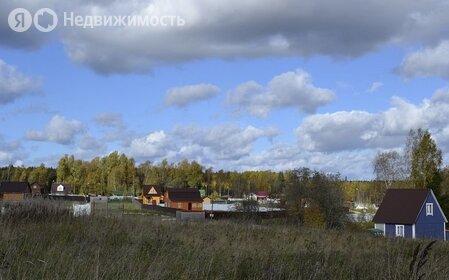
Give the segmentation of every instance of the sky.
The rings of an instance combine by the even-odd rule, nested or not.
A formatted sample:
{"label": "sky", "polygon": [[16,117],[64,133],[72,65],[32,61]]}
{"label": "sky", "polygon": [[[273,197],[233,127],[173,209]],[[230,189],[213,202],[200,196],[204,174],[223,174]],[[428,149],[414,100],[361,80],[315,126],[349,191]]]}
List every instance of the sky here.
{"label": "sky", "polygon": [[[449,2],[441,0],[415,1],[358,0],[233,0],[223,1],[201,0],[135,0],[125,1],[87,0],[60,1],[56,0],[0,0],[0,165],[56,166],[60,157],[68,153],[86,161],[118,150],[140,162],[195,160],[216,170],[283,170],[306,167],[326,172],[337,172],[350,179],[373,179],[372,162],[377,152],[402,149],[409,129],[428,129],[443,152],[446,165],[449,154]],[[16,32],[11,24],[16,8],[24,8],[35,18],[27,31]],[[136,21],[115,22],[116,17],[152,17],[152,24],[136,25]],[[39,12],[43,7],[55,11],[57,22],[46,13]],[[39,26],[56,28],[49,32],[39,31]],[[93,17],[101,18],[101,22],[94,24]]]}

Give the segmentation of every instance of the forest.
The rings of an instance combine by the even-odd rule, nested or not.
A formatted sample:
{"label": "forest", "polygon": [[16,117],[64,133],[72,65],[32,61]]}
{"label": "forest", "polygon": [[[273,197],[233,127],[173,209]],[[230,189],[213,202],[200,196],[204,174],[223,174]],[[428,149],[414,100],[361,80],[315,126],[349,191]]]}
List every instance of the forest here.
{"label": "forest", "polygon": [[[70,184],[74,193],[81,194],[97,194],[106,195],[116,193],[121,193],[125,195],[139,195],[143,184],[155,184],[165,187],[188,187],[204,189],[207,195],[218,196],[228,195],[236,197],[258,191],[267,191],[273,196],[287,195],[291,186],[297,186],[299,181],[298,176],[307,167],[299,167],[294,170],[288,170],[277,172],[268,170],[264,171],[242,171],[214,170],[210,167],[206,167],[195,161],[183,160],[176,163],[171,163],[166,160],[156,163],[149,161],[137,164],[134,159],[116,151],[102,157],[97,157],[89,161],[77,159],[72,155],[65,155],[60,159],[56,168],[47,167],[43,164],[37,167],[7,166],[0,168],[0,181],[27,181],[31,183],[38,182],[48,188],[54,182],[62,182]],[[442,152],[437,146],[428,130],[411,130],[406,140],[402,151],[387,151],[379,152],[372,161],[372,167],[373,181],[351,181],[338,177],[338,185],[343,191],[345,201],[372,203],[378,204],[382,199],[385,190],[389,188],[419,187],[432,188],[444,205],[449,199],[449,169],[443,166]]]}

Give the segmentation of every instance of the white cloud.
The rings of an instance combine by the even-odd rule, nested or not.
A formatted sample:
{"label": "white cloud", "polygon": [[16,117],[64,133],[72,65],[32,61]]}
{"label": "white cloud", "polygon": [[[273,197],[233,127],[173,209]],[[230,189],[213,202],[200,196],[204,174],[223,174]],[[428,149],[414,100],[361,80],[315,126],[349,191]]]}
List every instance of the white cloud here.
{"label": "white cloud", "polygon": [[259,139],[266,138],[269,140],[278,135],[279,131],[275,128],[264,128],[264,129],[248,126],[244,128],[232,125],[224,125],[210,128],[202,128],[195,126],[189,126],[185,127],[179,126],[175,128],[173,132],[175,136],[186,140],[183,145],[189,145],[196,144],[203,148],[204,155],[211,155],[214,160],[234,160],[246,155],[249,155],[252,151],[252,144]]}
{"label": "white cloud", "polygon": [[429,47],[412,53],[407,56],[402,63],[399,68],[400,73],[404,76],[409,78],[416,77],[421,77],[436,76],[440,77],[444,79],[449,79],[449,41],[443,41],[438,45],[434,47]]}
{"label": "white cloud", "polygon": [[223,125],[209,128],[194,126],[177,126],[170,132],[160,131],[152,132],[145,137],[134,139],[129,147],[129,151],[132,157],[156,160],[166,158],[174,160],[180,160],[184,158],[194,158],[201,162],[213,163],[221,161],[232,161],[251,154],[253,150],[253,144],[258,140],[264,138],[271,139],[278,134],[278,130],[274,128],[268,128],[262,129],[249,126],[243,128],[238,126],[228,125]]}
{"label": "white cloud", "polygon": [[58,143],[64,145],[66,145],[74,143],[76,137],[80,134],[84,133],[85,130],[83,125],[79,121],[75,120],[68,120],[61,116],[55,114],[46,127],[43,131],[29,130],[25,133],[25,137],[27,140],[40,141],[45,141]]}
{"label": "white cloud", "polygon": [[9,65],[0,59],[0,104],[5,104],[10,103],[20,98],[37,90],[38,86],[38,82],[18,71],[16,67]]}
{"label": "white cloud", "polygon": [[368,88],[367,92],[372,93],[376,92],[378,90],[385,85],[384,84],[383,82],[373,82],[369,89]]}
{"label": "white cloud", "polygon": [[135,139],[131,142],[130,147],[130,152],[131,156],[135,157],[144,158],[158,158],[163,157],[167,155],[167,150],[171,147],[171,142],[164,131],[157,131],[149,134],[146,137],[142,138]]}
{"label": "white cloud", "polygon": [[167,105],[171,106],[184,107],[189,105],[193,103],[209,99],[214,97],[218,95],[220,90],[217,86],[210,84],[198,84],[194,85],[190,85],[181,87],[177,87],[169,89],[166,94],[165,101]]}
{"label": "white cloud", "polygon": [[281,171],[290,170],[303,167],[319,170],[324,172],[339,173],[343,176],[348,176],[349,178],[364,179],[371,179],[371,172],[372,168],[371,163],[371,159],[376,155],[376,150],[368,149],[353,151],[344,151],[331,153],[321,152],[312,152],[303,150],[296,144],[276,144],[271,147],[256,154],[238,159],[233,166],[238,166],[239,170],[270,170]]}
{"label": "white cloud", "polygon": [[420,105],[416,105],[397,97],[392,97],[392,107],[383,112],[377,113],[372,113],[361,111],[342,111],[333,113],[319,114],[307,117],[297,129],[296,132],[300,147],[308,151],[331,152],[358,150],[363,149],[386,148],[395,148],[403,145],[406,136],[409,130],[419,128],[429,129],[437,140],[442,145],[449,145],[449,138],[445,137],[443,132],[448,130],[447,115],[449,115],[449,90],[442,89],[435,92],[431,99],[424,99]]}
{"label": "white cloud", "polygon": [[308,73],[302,70],[297,70],[294,72],[287,72],[273,78],[268,84],[266,88],[253,81],[242,84],[232,91],[228,93],[228,103],[237,107],[239,112],[248,112],[253,115],[260,117],[266,117],[272,110],[289,107],[296,108],[302,112],[311,113],[315,112],[318,107],[323,106],[331,102],[335,97],[335,93],[329,89],[317,87],[313,85],[311,77]]}

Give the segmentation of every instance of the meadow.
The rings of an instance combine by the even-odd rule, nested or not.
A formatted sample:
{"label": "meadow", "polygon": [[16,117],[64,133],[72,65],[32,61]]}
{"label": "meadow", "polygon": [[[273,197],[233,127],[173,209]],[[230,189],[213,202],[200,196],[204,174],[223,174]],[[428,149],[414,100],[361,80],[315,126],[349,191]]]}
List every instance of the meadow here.
{"label": "meadow", "polygon": [[146,215],[96,216],[73,218],[64,206],[35,204],[30,206],[17,205],[0,217],[0,279],[446,279],[449,274],[447,259],[449,252],[449,243],[376,237],[357,229],[330,230],[302,227],[281,220],[245,221],[198,221],[183,222],[163,219],[157,215]]}

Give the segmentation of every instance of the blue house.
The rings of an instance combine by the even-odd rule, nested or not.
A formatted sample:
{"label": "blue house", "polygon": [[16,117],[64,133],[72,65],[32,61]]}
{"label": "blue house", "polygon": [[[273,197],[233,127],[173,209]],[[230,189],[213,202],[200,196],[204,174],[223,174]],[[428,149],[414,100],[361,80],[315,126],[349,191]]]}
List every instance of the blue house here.
{"label": "blue house", "polygon": [[393,237],[403,237],[425,239],[433,239],[446,240],[445,228],[448,221],[439,204],[432,190],[428,189],[389,189],[386,194],[380,206],[373,219],[375,224],[375,228],[383,231],[384,236]]}

